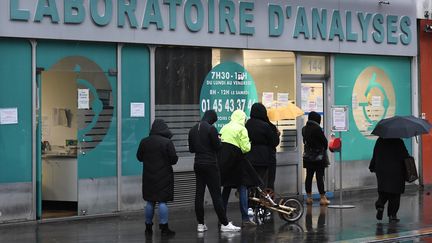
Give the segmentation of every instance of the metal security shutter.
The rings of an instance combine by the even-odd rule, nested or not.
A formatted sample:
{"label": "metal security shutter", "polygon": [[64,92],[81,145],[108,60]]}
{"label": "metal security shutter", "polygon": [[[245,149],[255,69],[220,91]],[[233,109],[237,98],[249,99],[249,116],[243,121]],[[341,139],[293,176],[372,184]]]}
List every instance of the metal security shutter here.
{"label": "metal security shutter", "polygon": [[189,207],[194,205],[195,193],[195,175],[193,171],[189,172],[175,172],[174,175],[174,201],[167,204],[171,207]]}
{"label": "metal security shutter", "polygon": [[188,134],[191,127],[195,125],[200,119],[200,113],[198,104],[194,105],[156,105],[155,110],[155,118],[164,120],[173,134],[172,140],[175,146],[178,157],[192,157],[193,155],[189,153],[188,144]]}
{"label": "metal security shutter", "polygon": [[280,143],[277,149],[277,152],[284,152],[295,151],[297,148],[297,132],[295,124],[295,120],[281,120],[276,123],[277,126],[280,132],[281,132]]}
{"label": "metal security shutter", "polygon": [[[189,131],[200,119],[199,104],[194,105],[156,105],[155,110],[155,118],[164,120],[173,134],[172,140],[175,146],[178,157],[190,157],[193,162],[193,154],[190,153],[188,147],[188,135]],[[175,207],[189,207],[194,205],[195,191],[195,175],[193,171],[187,171],[183,172],[174,172],[174,201],[169,203],[170,206]]]}

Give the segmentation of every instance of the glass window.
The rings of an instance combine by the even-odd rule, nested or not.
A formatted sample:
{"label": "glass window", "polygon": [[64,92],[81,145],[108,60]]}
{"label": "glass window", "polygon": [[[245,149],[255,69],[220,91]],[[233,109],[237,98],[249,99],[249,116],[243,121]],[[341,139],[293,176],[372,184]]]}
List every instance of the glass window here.
{"label": "glass window", "polygon": [[[240,107],[246,111],[251,105],[245,99],[224,100],[222,93],[227,90],[234,90],[238,91],[235,87],[235,82],[253,79],[254,84],[252,85],[255,98],[251,102],[261,102],[269,108],[275,108],[282,107],[290,103],[295,105],[296,95],[295,70],[295,53],[288,52],[222,49],[175,47],[161,47],[156,49],[156,98],[156,118],[164,119],[174,134],[173,140],[179,156],[189,156],[187,138],[189,129],[199,120],[204,104],[206,109],[214,109],[220,112],[229,112]],[[200,100],[201,90],[207,84],[212,71],[217,69],[218,64],[224,64],[228,62],[235,62],[230,67],[242,66],[245,70],[244,74],[236,71],[226,75],[222,72],[213,77],[212,81],[219,84],[224,83],[228,89],[220,90],[209,89],[210,99]],[[294,150],[297,146],[295,119],[285,119],[274,122],[282,133],[282,142],[278,151]],[[212,95],[220,97],[216,101],[211,99]],[[239,91],[239,97],[246,92]],[[233,84],[228,80],[234,80]]]}

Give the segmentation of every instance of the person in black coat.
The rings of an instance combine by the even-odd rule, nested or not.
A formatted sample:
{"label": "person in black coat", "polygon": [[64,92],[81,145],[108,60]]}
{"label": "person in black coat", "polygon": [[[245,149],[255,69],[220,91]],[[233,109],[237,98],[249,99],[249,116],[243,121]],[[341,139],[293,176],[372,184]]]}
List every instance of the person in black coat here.
{"label": "person in black coat", "polygon": [[276,158],[276,154],[277,150],[276,149],[280,142],[280,134],[281,134],[277,127],[272,123],[269,120],[269,124],[274,134],[277,134],[277,139],[278,137],[277,144],[276,142],[272,148],[271,146],[270,157],[270,163],[268,173],[267,187],[272,190],[274,191],[274,186],[276,174],[276,162],[277,162]]}
{"label": "person in black coat", "polygon": [[188,139],[190,152],[195,153],[194,166],[194,170],[196,178],[195,211],[195,212],[198,223],[197,230],[199,232],[203,232],[207,230],[207,227],[204,221],[204,202],[205,190],[207,186],[210,193],[215,211],[218,217],[219,221],[223,226],[220,230],[225,231],[239,231],[241,227],[237,227],[228,221],[222,199],[221,192],[221,185],[220,172],[217,160],[217,153],[222,146],[217,129],[213,125],[217,120],[217,113],[213,110],[209,110],[204,113],[202,120],[190,129]]}
{"label": "person in black coat", "polygon": [[176,164],[178,160],[173,142],[171,140],[172,134],[165,122],[161,119],[157,119],[153,122],[149,136],[141,140],[137,153],[137,159],[143,163],[142,192],[143,199],[147,202],[145,210],[146,220],[146,234],[152,234],[152,228],[155,203],[159,203],[159,222],[162,235],[173,235],[176,233],[168,228],[168,208],[166,202],[173,201],[174,193],[174,175],[172,165]]}
{"label": "person in black coat", "polygon": [[386,139],[379,137],[376,142],[374,148],[372,160],[370,162],[369,169],[371,172],[375,172],[377,180],[379,197],[375,204],[377,212],[376,219],[381,220],[383,216],[384,207],[387,201],[389,202],[387,211],[390,222],[398,222],[397,214],[399,207],[401,194],[404,193],[405,187],[405,170],[404,159],[410,156],[402,139],[398,138],[388,138]]}
{"label": "person in black coat", "polygon": [[[269,176],[269,168],[276,164],[274,152],[279,143],[279,135],[273,124],[269,120],[265,106],[260,103],[254,103],[251,108],[250,119],[246,122],[246,126],[251,144],[251,150],[246,154],[246,158],[250,161],[252,165],[264,183],[264,187],[274,189],[274,176]],[[273,179],[273,182],[269,181]]]}
{"label": "person in black coat", "polygon": [[[303,166],[306,170],[305,189],[307,195],[306,204],[313,204],[312,193],[312,182],[314,174],[316,178],[318,189],[321,198],[320,201],[320,205],[327,205],[331,202],[325,196],[324,182],[324,178],[325,168],[328,167],[328,162],[327,151],[328,141],[321,127],[320,128],[321,116],[317,112],[311,111],[308,115],[308,120],[306,124],[302,129],[302,133],[305,152],[303,158]],[[313,160],[309,159],[309,156],[305,156],[308,151],[321,151],[321,158],[317,160]]]}

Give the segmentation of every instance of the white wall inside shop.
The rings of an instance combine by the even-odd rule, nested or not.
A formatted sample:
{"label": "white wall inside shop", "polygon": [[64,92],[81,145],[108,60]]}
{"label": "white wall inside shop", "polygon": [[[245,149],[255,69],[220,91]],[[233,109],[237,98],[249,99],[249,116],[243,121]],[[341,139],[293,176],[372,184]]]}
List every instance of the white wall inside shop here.
{"label": "white wall inside shop", "polygon": [[[43,72],[42,75],[41,111],[42,131],[42,141],[48,141],[53,146],[65,146],[66,139],[70,139],[77,140],[77,84],[75,80],[75,73],[62,73],[61,75],[57,72]],[[70,109],[71,114],[70,128],[68,125],[65,114],[65,109]]]}
{"label": "white wall inside shop", "polygon": [[[295,56],[293,52],[264,51],[252,50],[246,50],[214,49],[212,51],[212,64],[215,66],[226,60],[234,60],[244,65],[245,69],[251,74],[256,86],[259,100],[261,98],[263,92],[273,92],[276,99],[278,93],[289,93],[289,100],[296,101],[295,68]],[[230,55],[230,59],[226,57]]]}
{"label": "white wall inside shop", "polygon": [[252,76],[255,82],[259,98],[263,97],[262,96],[262,92],[273,92],[275,97],[277,97],[277,93],[289,93],[289,100],[295,100],[296,95],[295,90],[295,82],[293,82],[295,76],[294,65],[269,65],[267,66],[254,66],[246,67],[249,72]]}

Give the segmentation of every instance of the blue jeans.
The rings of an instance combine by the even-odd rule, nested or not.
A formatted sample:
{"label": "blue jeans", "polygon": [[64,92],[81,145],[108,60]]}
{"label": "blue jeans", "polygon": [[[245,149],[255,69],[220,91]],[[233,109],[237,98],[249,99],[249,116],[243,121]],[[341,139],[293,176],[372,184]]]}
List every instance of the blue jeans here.
{"label": "blue jeans", "polygon": [[[249,220],[248,213],[248,190],[246,186],[239,186],[238,190],[239,194],[239,202],[240,210],[242,218],[242,221],[247,221]],[[223,201],[225,210],[227,209],[228,201],[230,193],[232,188],[230,187],[225,187],[223,188],[222,197]]]}
{"label": "blue jeans", "polygon": [[[151,224],[153,223],[154,209],[156,202],[152,202],[148,201],[147,202],[145,209],[145,223],[147,224]],[[167,224],[168,222],[168,208],[165,202],[158,202],[159,206],[159,224]]]}

